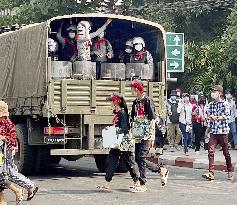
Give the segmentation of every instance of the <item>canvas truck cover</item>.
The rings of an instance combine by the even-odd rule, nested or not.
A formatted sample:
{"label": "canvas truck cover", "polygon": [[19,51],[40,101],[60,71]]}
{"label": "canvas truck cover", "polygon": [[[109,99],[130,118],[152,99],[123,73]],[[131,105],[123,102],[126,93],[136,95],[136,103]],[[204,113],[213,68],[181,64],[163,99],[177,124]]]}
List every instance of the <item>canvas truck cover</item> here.
{"label": "canvas truck cover", "polygon": [[0,36],[0,47],[1,45],[0,54],[0,79],[1,83],[0,90],[0,98],[5,99],[8,103],[10,108],[22,107],[23,102],[26,107],[27,103],[31,103],[31,105],[35,103],[38,104],[41,98],[46,95],[46,66],[47,60],[46,56],[47,52],[47,22],[43,23],[30,25],[17,31],[13,32],[5,33]]}

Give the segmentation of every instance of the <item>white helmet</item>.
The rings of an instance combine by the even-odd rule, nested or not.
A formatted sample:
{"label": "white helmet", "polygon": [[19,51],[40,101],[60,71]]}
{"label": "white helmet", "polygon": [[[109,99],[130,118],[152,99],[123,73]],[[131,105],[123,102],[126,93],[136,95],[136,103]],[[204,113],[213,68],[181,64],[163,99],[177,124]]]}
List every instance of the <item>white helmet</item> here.
{"label": "white helmet", "polygon": [[58,50],[58,43],[54,40],[52,38],[48,38],[48,50],[53,53],[57,52]]}
{"label": "white helmet", "polygon": [[127,46],[133,47],[133,40],[132,39],[128,39],[125,44]]}
{"label": "white helmet", "polygon": [[85,27],[87,31],[88,29],[90,31],[91,30],[91,26],[89,22],[87,21],[80,21],[77,28],[78,29],[81,25]]}
{"label": "white helmet", "polygon": [[133,45],[138,44],[142,44],[143,47],[145,47],[145,43],[143,38],[141,37],[135,37],[133,40]]}
{"label": "white helmet", "polygon": [[72,25],[70,25],[67,29],[67,31],[71,30],[76,31],[77,30],[76,26]]}

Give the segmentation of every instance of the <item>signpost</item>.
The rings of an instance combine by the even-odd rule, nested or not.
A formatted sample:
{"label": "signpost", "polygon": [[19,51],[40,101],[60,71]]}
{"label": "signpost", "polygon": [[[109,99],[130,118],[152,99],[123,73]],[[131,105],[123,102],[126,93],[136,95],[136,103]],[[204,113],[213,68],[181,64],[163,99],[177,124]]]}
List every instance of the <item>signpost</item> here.
{"label": "signpost", "polygon": [[167,56],[166,69],[168,73],[175,72],[184,72],[184,33],[172,33],[168,32],[170,33],[166,33],[166,52]]}

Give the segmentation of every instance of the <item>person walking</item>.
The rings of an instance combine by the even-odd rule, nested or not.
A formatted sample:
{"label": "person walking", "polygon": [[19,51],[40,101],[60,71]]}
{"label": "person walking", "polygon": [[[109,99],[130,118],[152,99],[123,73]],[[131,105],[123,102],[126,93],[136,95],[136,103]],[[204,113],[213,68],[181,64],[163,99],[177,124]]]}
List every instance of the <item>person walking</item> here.
{"label": "person walking", "polygon": [[187,157],[189,155],[188,151],[188,147],[191,143],[191,141],[192,135],[191,137],[192,129],[192,105],[190,102],[189,94],[187,93],[185,93],[181,96],[184,97],[180,101],[178,105],[177,112],[180,113],[179,122],[179,126],[182,133],[183,138],[183,142],[184,152]]}
{"label": "person walking", "polygon": [[135,159],[134,154],[135,144],[133,139],[131,135],[129,135],[130,124],[129,119],[128,109],[126,103],[124,99],[121,95],[117,94],[112,94],[108,99],[112,104],[112,108],[114,115],[113,121],[112,122],[113,124],[116,128],[116,133],[118,137],[118,141],[115,144],[110,150],[107,160],[106,176],[105,177],[106,183],[102,185],[98,185],[97,188],[101,190],[109,190],[113,175],[118,165],[119,161],[120,158],[124,158],[123,159],[126,164],[126,166],[134,182],[135,187],[140,185],[138,175],[135,169]]}
{"label": "person walking", "polygon": [[[132,124],[132,133],[135,138],[135,159],[138,165],[140,176],[139,180],[140,182],[140,186],[134,187],[134,192],[143,192],[147,191],[146,183],[147,181],[146,173],[147,163],[146,158],[149,152],[149,149],[154,142],[155,138],[155,121],[156,117],[155,112],[155,107],[153,102],[150,98],[145,95],[144,91],[144,87],[143,83],[139,80],[133,80],[131,83],[131,93],[137,98],[133,101],[131,114]],[[161,177],[161,182],[164,186],[167,182],[169,172],[166,168],[162,168],[156,165],[158,173],[160,173]]]}
{"label": "person walking", "polygon": [[236,104],[233,98],[232,94],[230,90],[226,90],[225,93],[226,100],[229,105],[230,109],[230,115],[229,124],[230,132],[232,136],[231,144],[233,145],[235,150],[237,150],[237,135],[235,119],[236,119]]}
{"label": "person walking", "polygon": [[228,148],[228,136],[230,128],[229,129],[228,123],[230,119],[230,109],[228,104],[223,98],[222,100],[223,94],[223,87],[219,85],[216,85],[212,87],[211,98],[214,100],[209,104],[207,112],[208,121],[207,126],[206,135],[207,137],[210,132],[210,137],[208,147],[209,170],[209,172],[205,174],[202,175],[202,177],[208,180],[214,180],[214,159],[215,149],[218,143],[221,145],[226,162],[228,175],[228,180],[233,180],[233,178],[231,158]]}
{"label": "person walking", "polygon": [[[2,140],[6,142],[8,156],[4,156],[6,159],[6,165],[7,169],[6,172],[8,180],[13,183],[18,185],[23,188],[27,190],[28,194],[27,201],[31,200],[35,195],[38,190],[38,187],[35,187],[33,182],[18,172],[16,165],[14,164],[12,158],[13,160],[14,153],[17,148],[17,137],[16,133],[15,126],[9,117],[8,106],[6,102],[2,101],[0,101],[0,140]],[[19,204],[22,200],[22,198],[19,190],[16,190],[14,186],[12,190],[16,195],[16,197]]]}
{"label": "person walking", "polygon": [[206,127],[205,113],[206,109],[206,99],[204,95],[203,94],[199,94],[197,104],[193,106],[192,111],[193,119],[192,117],[193,125],[193,130],[195,137],[195,151],[197,155],[199,154],[200,150],[200,146],[202,139],[204,142]]}
{"label": "person walking", "polygon": [[170,95],[170,99],[167,100],[167,106],[166,104],[167,114],[167,136],[170,149],[173,153],[175,147],[178,150],[180,150],[179,144],[181,140],[181,134],[182,136],[179,126],[179,119],[180,113],[177,112],[178,105],[177,92],[174,90],[172,90]]}

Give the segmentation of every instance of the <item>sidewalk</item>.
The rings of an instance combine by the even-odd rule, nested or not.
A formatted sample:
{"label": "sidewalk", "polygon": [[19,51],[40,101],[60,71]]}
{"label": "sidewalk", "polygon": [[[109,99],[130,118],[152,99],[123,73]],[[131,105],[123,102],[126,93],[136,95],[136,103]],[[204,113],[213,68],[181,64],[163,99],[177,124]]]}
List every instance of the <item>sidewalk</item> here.
{"label": "sidewalk", "polygon": [[[204,150],[200,151],[199,155],[196,155],[194,149],[190,149],[189,152],[189,156],[185,156],[183,152],[183,150],[179,151],[172,152],[168,150],[164,150],[163,155],[159,155],[159,162],[164,165],[183,167],[199,169],[204,169],[208,170],[208,166],[209,162],[208,159],[208,155]],[[216,149],[215,156],[215,170],[222,171],[226,171],[226,168],[225,159],[221,150],[220,152],[219,149]],[[233,172],[234,170],[237,174],[237,150],[230,150],[231,160],[232,158]],[[157,162],[157,157],[150,156],[148,159],[150,161]]]}

